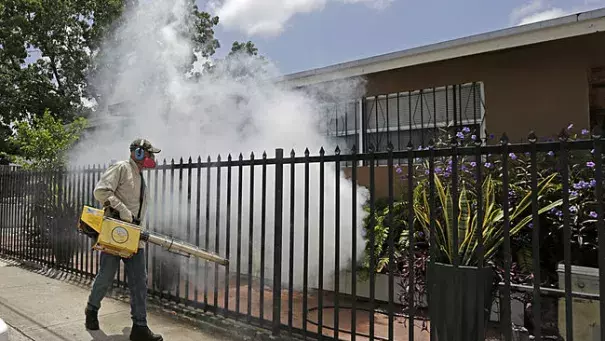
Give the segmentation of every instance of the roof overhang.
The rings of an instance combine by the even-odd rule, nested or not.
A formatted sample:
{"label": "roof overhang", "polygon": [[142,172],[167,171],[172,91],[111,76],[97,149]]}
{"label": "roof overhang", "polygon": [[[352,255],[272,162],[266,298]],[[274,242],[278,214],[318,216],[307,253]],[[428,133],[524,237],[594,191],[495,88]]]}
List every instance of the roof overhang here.
{"label": "roof overhang", "polygon": [[574,37],[605,31],[605,8],[571,15],[564,17],[472,36],[444,42],[358,60],[291,74],[279,78],[275,81],[289,87],[299,87],[390,70],[473,55],[525,46],[545,42]]}

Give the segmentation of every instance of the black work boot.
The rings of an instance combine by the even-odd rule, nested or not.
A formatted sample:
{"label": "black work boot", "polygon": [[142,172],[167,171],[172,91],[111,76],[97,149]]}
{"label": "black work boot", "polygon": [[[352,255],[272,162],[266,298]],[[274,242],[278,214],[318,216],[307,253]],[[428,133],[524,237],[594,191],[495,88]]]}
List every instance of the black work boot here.
{"label": "black work boot", "polygon": [[130,336],[130,340],[133,341],[163,341],[163,337],[161,335],[155,334],[146,326],[141,326],[133,325]]}
{"label": "black work boot", "polygon": [[85,323],[86,329],[91,330],[99,330],[98,312],[97,311],[93,311],[87,308],[85,311],[86,321]]}

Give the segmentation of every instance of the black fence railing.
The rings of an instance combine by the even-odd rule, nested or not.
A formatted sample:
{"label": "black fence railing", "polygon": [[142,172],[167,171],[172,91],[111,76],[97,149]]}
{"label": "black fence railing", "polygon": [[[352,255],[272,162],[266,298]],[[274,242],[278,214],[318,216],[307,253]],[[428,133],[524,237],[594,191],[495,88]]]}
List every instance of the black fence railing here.
{"label": "black fence railing", "polygon": [[[425,151],[408,144],[408,150],[395,151],[391,143],[385,152],[343,152],[295,155],[277,149],[274,157],[261,156],[171,161],[145,173],[151,199],[146,228],[185,240],[231,260],[228,267],[182,257],[148,244],[147,262],[150,294],[270,329],[275,334],[295,334],[314,339],[427,340],[517,340],[532,335],[537,339],[587,340],[597,336],[604,341],[605,303],[599,296],[605,288],[605,222],[603,218],[603,140],[599,134],[576,141],[563,132],[558,142],[538,142],[533,133],[526,144],[510,144],[504,135],[499,146],[459,139],[446,146],[431,142]],[[86,276],[95,276],[99,266],[98,252],[91,250],[91,240],[75,231],[82,205],[98,206],[92,191],[105,167],[99,165],[65,171],[3,171],[0,178],[0,250],[3,255],[29,260]],[[115,277],[118,287],[127,283],[122,268]]]}

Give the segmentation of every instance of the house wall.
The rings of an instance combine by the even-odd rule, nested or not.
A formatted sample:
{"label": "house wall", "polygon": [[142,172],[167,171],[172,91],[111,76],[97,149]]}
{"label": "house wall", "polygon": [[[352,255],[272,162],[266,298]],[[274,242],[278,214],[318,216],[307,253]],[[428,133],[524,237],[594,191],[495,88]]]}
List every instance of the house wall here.
{"label": "house wall", "polygon": [[[527,134],[533,129],[539,137],[555,136],[572,122],[577,130],[590,127],[589,107],[589,83],[590,69],[605,66],[605,33],[596,33],[590,35],[543,43],[525,47],[489,53],[366,75],[367,82],[366,91],[367,96],[406,91],[482,80],[484,84],[486,130],[498,137],[506,132],[512,142],[526,141]],[[387,177],[385,171],[376,170],[376,197],[383,197],[388,195]],[[369,173],[360,168],[358,174],[358,183],[365,186],[369,185]]]}
{"label": "house wall", "polygon": [[477,81],[484,82],[487,130],[499,137],[505,131],[513,141],[523,140],[532,129],[540,136],[552,136],[572,122],[580,129],[589,125],[589,88],[588,83],[589,69],[605,65],[605,33],[597,33],[591,35],[538,44],[525,47],[472,56],[367,75],[367,96]]}

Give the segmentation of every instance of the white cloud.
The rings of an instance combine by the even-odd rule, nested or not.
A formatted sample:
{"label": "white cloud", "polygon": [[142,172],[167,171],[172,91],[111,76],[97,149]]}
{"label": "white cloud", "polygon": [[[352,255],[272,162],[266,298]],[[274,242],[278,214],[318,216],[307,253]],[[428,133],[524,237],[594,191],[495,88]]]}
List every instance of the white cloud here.
{"label": "white cloud", "polygon": [[532,0],[527,3],[512,10],[510,17],[511,25],[522,25],[549,20],[584,11],[594,10],[605,5],[605,0],[584,0],[582,4],[578,4],[563,8],[552,6],[545,0]]}
{"label": "white cloud", "polygon": [[260,36],[273,36],[278,35],[286,29],[287,24],[295,14],[300,14],[309,13],[322,10],[328,2],[339,1],[348,4],[363,4],[376,9],[383,9],[395,0],[211,0],[209,3],[209,10],[220,17],[220,23],[228,29],[238,30],[251,36],[255,35]]}
{"label": "white cloud", "polygon": [[523,25],[537,22],[549,20],[557,18],[562,17],[570,13],[560,8],[553,8],[535,13],[524,17],[519,21],[519,25]]}

